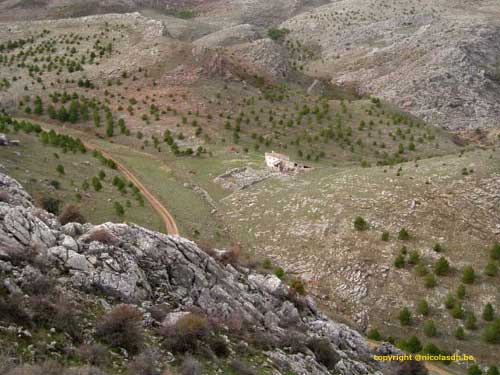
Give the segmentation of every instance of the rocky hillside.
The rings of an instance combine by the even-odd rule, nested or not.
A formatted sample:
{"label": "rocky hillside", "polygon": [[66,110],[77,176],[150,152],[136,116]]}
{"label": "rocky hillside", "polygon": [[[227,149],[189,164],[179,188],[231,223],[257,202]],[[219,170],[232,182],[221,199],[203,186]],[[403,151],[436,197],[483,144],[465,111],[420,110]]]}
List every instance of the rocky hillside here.
{"label": "rocky hillside", "polygon": [[499,4],[489,0],[477,1],[424,1],[402,0],[378,1],[350,0],[335,2],[301,14],[284,22],[281,26],[291,31],[288,37],[295,49],[317,49],[317,55],[302,63],[307,74],[321,76],[341,84],[356,84],[361,91],[377,95],[430,122],[453,130],[467,128],[489,128],[497,126],[500,109],[497,99],[500,89]]}
{"label": "rocky hillside", "polygon": [[[153,232],[132,224],[104,224],[96,226],[76,223],[61,225],[56,217],[34,206],[30,197],[16,181],[5,175],[0,175],[0,328],[0,341],[5,357],[0,363],[4,374],[17,363],[25,361],[32,366],[47,357],[72,365],[88,364],[100,367],[104,373],[118,373],[126,367],[131,374],[155,374],[164,368],[165,373],[211,373],[226,366],[248,366],[247,373],[257,373],[258,366],[264,366],[274,374],[369,374],[396,373],[397,368],[383,368],[371,359],[371,352],[361,335],[344,325],[333,322],[317,311],[311,298],[296,293],[275,276],[256,273],[237,264],[217,261],[189,240]],[[151,373],[137,370],[141,357],[155,352]],[[255,363],[245,364],[240,357],[251,357],[249,353],[266,365]],[[199,372],[185,372],[187,366],[199,368]],[[388,344],[378,350],[391,352],[393,348]],[[103,363],[96,359],[98,349],[102,351]],[[194,336],[187,337],[189,330],[194,330]],[[203,357],[198,361],[189,356]]]}

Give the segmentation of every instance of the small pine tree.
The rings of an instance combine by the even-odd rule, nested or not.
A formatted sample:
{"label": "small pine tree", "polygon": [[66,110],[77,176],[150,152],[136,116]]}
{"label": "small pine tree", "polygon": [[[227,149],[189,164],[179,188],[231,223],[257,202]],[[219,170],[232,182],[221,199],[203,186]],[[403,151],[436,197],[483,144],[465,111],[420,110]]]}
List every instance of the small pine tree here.
{"label": "small pine tree", "polygon": [[359,216],[355,218],[354,222],[354,226],[356,230],[361,231],[367,230],[369,226],[365,219]]}
{"label": "small pine tree", "polygon": [[433,288],[437,285],[437,281],[436,277],[432,274],[427,274],[429,275],[426,275],[424,280],[424,284],[426,288]]}
{"label": "small pine tree", "polygon": [[121,218],[125,215],[125,210],[123,206],[118,202],[114,202],[114,206],[116,214]]}
{"label": "small pine tree", "polygon": [[465,284],[473,284],[475,280],[475,272],[472,266],[466,266],[463,271],[462,280]]}
{"label": "small pine tree", "polygon": [[482,315],[482,318],[486,321],[493,321],[495,314],[494,309],[491,303],[487,303],[484,307]]}
{"label": "small pine tree", "polygon": [[491,247],[490,254],[491,259],[496,260],[500,260],[500,243],[498,242]]}
{"label": "small pine tree", "polygon": [[454,295],[450,293],[449,292],[445,300],[445,307],[448,309],[452,309],[455,305],[456,301]]}
{"label": "small pine tree", "polygon": [[445,257],[440,257],[436,262],[434,268],[436,275],[443,276],[447,275],[448,274],[450,270],[450,266],[449,263]]}
{"label": "small pine tree", "polygon": [[409,256],[408,263],[411,264],[415,265],[419,263],[420,259],[420,255],[417,250],[414,250],[410,252]]}
{"label": "small pine tree", "polygon": [[467,375],[482,375],[482,371],[478,365],[476,364],[472,364],[474,365],[470,366],[467,372]]}
{"label": "small pine tree", "polygon": [[424,324],[423,328],[424,332],[424,334],[428,337],[436,337],[437,335],[437,329],[435,324],[433,320],[427,320]]}
{"label": "small pine tree", "polygon": [[367,336],[370,339],[376,341],[380,341],[382,340],[382,336],[380,333],[377,329],[372,329],[368,331]]}
{"label": "small pine tree", "polygon": [[477,329],[477,324],[476,326],[477,320],[475,315],[472,311],[468,311],[466,315],[465,326],[468,330],[473,330]]}
{"label": "small pine tree", "polygon": [[59,164],[56,166],[56,170],[60,175],[64,175],[65,174],[65,170],[63,165]]}
{"label": "small pine tree", "polygon": [[394,266],[397,268],[403,268],[405,265],[405,259],[404,255],[400,254],[395,258],[394,262]]}
{"label": "small pine tree", "polygon": [[491,367],[490,365],[486,374],[489,375],[500,375],[500,373],[497,367],[493,365]]}
{"label": "small pine tree", "polygon": [[464,284],[460,284],[457,290],[456,294],[459,299],[464,299],[466,295],[466,288]]}
{"label": "small pine tree", "polygon": [[92,179],[92,184],[94,188],[95,191],[98,192],[101,190],[102,190],[102,185],[99,178],[96,176],[95,175]]}
{"label": "small pine tree", "polygon": [[433,250],[438,253],[444,252],[443,251],[444,249],[442,245],[438,243],[437,243],[433,246]]}
{"label": "small pine tree", "polygon": [[411,313],[407,307],[404,307],[404,308],[400,310],[399,317],[399,318],[401,325],[406,326],[410,325],[411,323],[412,318],[411,317]]}
{"label": "small pine tree", "polygon": [[406,241],[410,239],[410,236],[408,231],[404,228],[403,228],[399,231],[398,235],[398,239],[404,241]]}
{"label": "small pine tree", "polygon": [[451,314],[453,318],[458,319],[462,319],[463,317],[463,308],[461,304],[456,302],[451,310]]}
{"label": "small pine tree", "polygon": [[487,276],[494,277],[498,275],[498,267],[494,261],[490,262],[486,265],[484,272]]}
{"label": "small pine tree", "polygon": [[428,316],[429,314],[429,306],[426,300],[425,299],[421,299],[423,300],[420,300],[417,306],[417,310],[416,308],[417,313],[418,313],[424,316]]}
{"label": "small pine tree", "polygon": [[455,331],[454,334],[455,338],[457,338],[459,340],[464,340],[465,338],[465,332],[463,328],[462,327],[458,327]]}

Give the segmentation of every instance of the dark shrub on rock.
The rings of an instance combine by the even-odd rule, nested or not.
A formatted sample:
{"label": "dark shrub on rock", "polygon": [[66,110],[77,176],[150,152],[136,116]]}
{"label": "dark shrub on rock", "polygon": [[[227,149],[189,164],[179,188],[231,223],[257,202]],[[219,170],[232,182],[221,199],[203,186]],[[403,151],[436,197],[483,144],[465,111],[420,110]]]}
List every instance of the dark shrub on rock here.
{"label": "dark shrub on rock", "polygon": [[142,327],[142,314],[136,307],[129,305],[119,305],[106,315],[101,323],[97,327],[96,334],[96,338],[107,344],[116,347],[122,347],[132,354],[137,354],[143,346],[144,338]]}
{"label": "dark shrub on rock", "polygon": [[336,364],[339,362],[340,358],[339,354],[335,351],[330,342],[327,339],[315,338],[310,340],[307,345],[310,350],[314,353],[317,360],[320,363],[330,370],[334,369]]}
{"label": "dark shrub on rock", "polygon": [[78,207],[74,205],[67,205],[69,206],[65,206],[63,210],[59,216],[59,220],[62,225],[64,225],[71,222],[74,222],[82,224],[86,222],[85,218],[84,217],[80,212]]}

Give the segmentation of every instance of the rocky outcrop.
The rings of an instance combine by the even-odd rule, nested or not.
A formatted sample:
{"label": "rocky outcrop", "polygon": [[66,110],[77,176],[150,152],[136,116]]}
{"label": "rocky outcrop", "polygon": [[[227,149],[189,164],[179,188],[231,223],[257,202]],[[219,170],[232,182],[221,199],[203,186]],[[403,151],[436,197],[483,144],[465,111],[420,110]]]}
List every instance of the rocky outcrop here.
{"label": "rocky outcrop", "polygon": [[[209,316],[224,320],[237,319],[248,323],[277,339],[282,339],[290,333],[284,328],[293,321],[301,326],[307,337],[326,339],[338,356],[334,371],[341,374],[382,374],[380,365],[372,360],[369,348],[361,335],[347,326],[333,322],[317,311],[311,298],[299,296],[291,297],[290,288],[274,275],[262,275],[240,267],[220,263],[200,249],[196,244],[184,238],[157,233],[132,224],[118,224],[108,223],[97,225],[72,223],[61,226],[54,216],[33,206],[31,199],[16,181],[0,173],[0,192],[5,192],[9,198],[0,202],[0,245],[1,273],[8,273],[18,266],[11,264],[13,257],[22,255],[42,258],[65,288],[73,288],[91,295],[96,291],[128,303],[170,306],[171,312],[163,324],[171,324],[182,317],[185,312],[194,308]],[[291,369],[298,374],[328,374],[330,370],[316,360],[313,353],[290,354],[280,349],[266,353],[279,369]],[[17,290],[29,274],[40,272],[29,265],[14,272],[14,276],[8,278],[8,290]]]}

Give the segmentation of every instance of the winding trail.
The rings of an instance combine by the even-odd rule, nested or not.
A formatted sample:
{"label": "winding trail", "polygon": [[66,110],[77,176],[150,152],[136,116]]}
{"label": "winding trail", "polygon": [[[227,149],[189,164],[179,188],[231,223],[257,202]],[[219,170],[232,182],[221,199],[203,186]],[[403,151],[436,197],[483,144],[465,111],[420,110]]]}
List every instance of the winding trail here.
{"label": "winding trail", "polygon": [[146,198],[155,210],[162,218],[165,224],[166,231],[170,235],[180,235],[175,221],[169,211],[163,205],[142,183],[126,166],[101,148],[87,142],[82,141],[87,149],[99,151],[104,157],[113,161],[116,165],[118,170],[128,178],[141,192]]}
{"label": "winding trail", "polygon": [[[81,140],[87,149],[99,151],[104,157],[113,161],[116,165],[118,170],[130,180],[140,191],[148,201],[156,212],[158,213],[164,222],[166,231],[169,235],[179,235],[179,230],[173,217],[163,204],[146,188],[139,178],[134,175],[126,166],[100,147],[86,140]],[[49,131],[54,129],[42,126],[45,124],[39,121],[39,120],[27,118],[17,118],[15,119],[31,121],[41,125],[44,131]],[[62,132],[65,127],[63,126],[57,126],[57,131]],[[46,126],[52,124],[45,123]],[[72,135],[70,131],[67,135]],[[75,130],[71,131],[75,133]]]}

